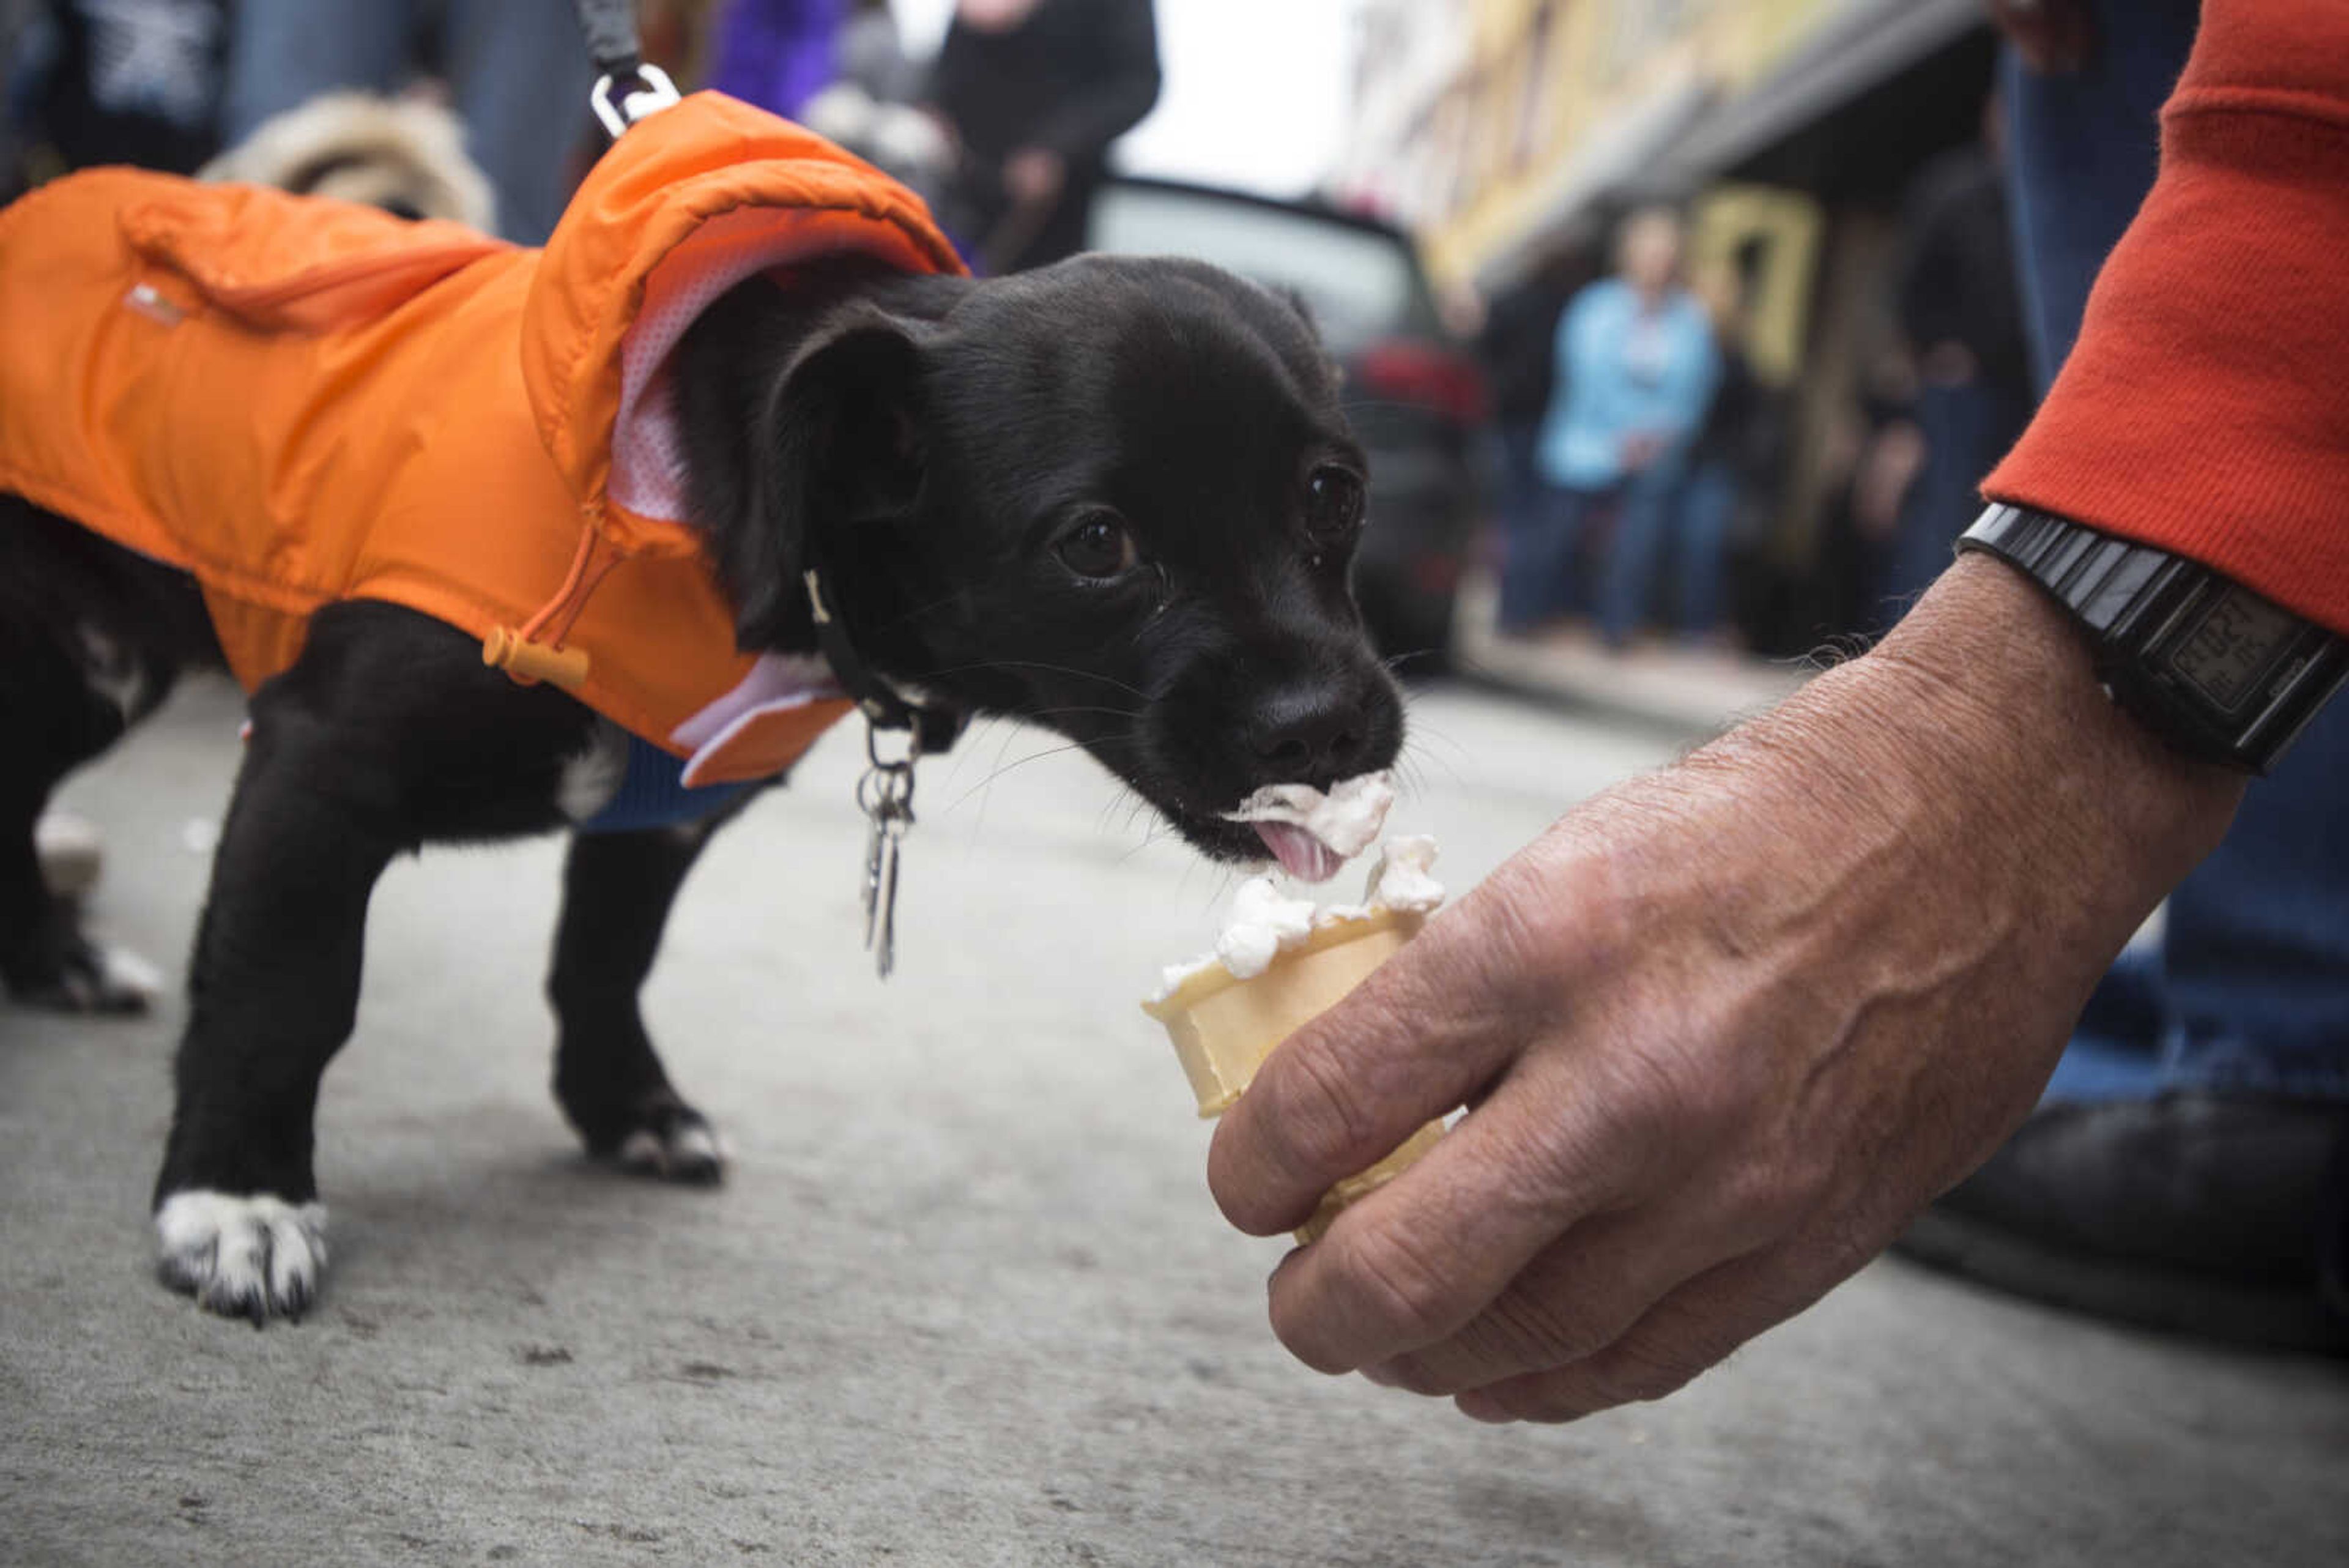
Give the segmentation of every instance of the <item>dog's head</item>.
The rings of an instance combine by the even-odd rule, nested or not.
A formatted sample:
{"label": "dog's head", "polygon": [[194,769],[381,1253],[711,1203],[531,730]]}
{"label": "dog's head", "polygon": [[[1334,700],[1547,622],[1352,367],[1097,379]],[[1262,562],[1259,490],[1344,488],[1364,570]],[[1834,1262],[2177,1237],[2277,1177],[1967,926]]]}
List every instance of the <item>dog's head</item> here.
{"label": "dog's head", "polygon": [[1403,730],[1399,692],[1368,641],[1348,578],[1366,506],[1366,461],[1339,409],[1337,375],[1303,314],[1284,299],[1218,269],[1184,261],[1090,258],[985,285],[903,286],[844,305],[805,338],[774,381],[762,425],[765,512],[787,525],[733,532],[719,551],[748,646],[790,641],[797,585],[789,581],[789,527],[816,528],[853,639],[878,671],[969,709],[1026,718],[1080,742],[1204,852],[1226,859],[1261,857],[1257,834],[1221,816],[1266,784],[1330,784],[1393,763]]}

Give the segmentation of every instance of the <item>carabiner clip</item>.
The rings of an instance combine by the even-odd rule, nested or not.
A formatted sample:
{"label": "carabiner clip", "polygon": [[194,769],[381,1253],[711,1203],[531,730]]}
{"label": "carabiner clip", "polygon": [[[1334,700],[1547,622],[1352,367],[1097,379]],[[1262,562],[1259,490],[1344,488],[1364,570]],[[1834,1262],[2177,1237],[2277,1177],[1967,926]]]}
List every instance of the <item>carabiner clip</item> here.
{"label": "carabiner clip", "polygon": [[678,104],[681,98],[668,75],[657,66],[640,62],[631,74],[632,88],[615,99],[614,93],[621,79],[609,72],[600,77],[590,92],[591,109],[615,142],[629,129],[652,114]]}

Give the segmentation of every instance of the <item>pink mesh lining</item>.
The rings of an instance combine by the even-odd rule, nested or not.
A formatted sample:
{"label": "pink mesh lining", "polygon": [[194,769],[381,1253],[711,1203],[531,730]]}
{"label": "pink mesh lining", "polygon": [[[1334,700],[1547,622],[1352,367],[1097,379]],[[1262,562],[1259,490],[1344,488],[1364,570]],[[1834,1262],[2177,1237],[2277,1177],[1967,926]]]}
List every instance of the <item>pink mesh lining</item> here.
{"label": "pink mesh lining", "polygon": [[746,676],[734,689],[677,727],[669,739],[699,753],[719,750],[729,732],[761,712],[784,710],[843,695],[828,665],[815,655],[786,655],[770,652],[761,655]]}
{"label": "pink mesh lining", "polygon": [[[677,416],[671,360],[676,347],[697,317],[727,290],[761,272],[799,261],[818,250],[837,254],[841,244],[809,219],[816,214],[771,207],[747,207],[706,221],[647,276],[639,313],[622,340],[622,403],[613,433],[609,493],[615,502],[641,516],[679,523],[688,522],[684,449]],[[685,774],[689,784],[701,767],[719,762],[728,743],[761,716],[841,695],[829,669],[820,658],[769,653],[761,656],[739,685],[678,726],[671,739],[696,751]]]}
{"label": "pink mesh lining", "polygon": [[673,350],[695,318],[727,290],[758,273],[802,259],[817,248],[837,253],[840,242],[809,221],[813,214],[772,207],[744,207],[704,222],[656,267],[647,279],[641,308],[622,344],[622,400],[612,439],[613,465],[608,490],[614,502],[642,517],[685,523],[686,471],[669,362]]}

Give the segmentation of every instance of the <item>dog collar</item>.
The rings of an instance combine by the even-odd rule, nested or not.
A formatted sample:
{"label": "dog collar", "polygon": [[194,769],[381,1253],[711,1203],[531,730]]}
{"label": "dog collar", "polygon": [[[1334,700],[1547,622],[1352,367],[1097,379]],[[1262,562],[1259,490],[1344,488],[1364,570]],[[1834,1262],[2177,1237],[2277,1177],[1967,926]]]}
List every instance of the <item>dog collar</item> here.
{"label": "dog collar", "polygon": [[[867,720],[868,768],[858,783],[857,802],[870,824],[861,890],[867,950],[874,955],[878,975],[885,981],[895,967],[895,915],[902,842],[915,823],[913,805],[916,767],[923,754],[947,751],[963,729],[967,715],[960,710],[912,698],[880,676],[858,653],[840,619],[833,613],[821,567],[812,565],[802,572],[819,647],[838,684]],[[902,757],[884,758],[880,737],[885,732],[902,732],[905,738]]]}
{"label": "dog collar", "polygon": [[843,622],[832,613],[825,580],[820,567],[811,566],[802,573],[819,647],[841,690],[853,701],[874,730],[907,732],[913,736],[915,755],[939,754],[948,751],[966,725],[968,715],[957,708],[912,698],[874,671],[856,650]]}

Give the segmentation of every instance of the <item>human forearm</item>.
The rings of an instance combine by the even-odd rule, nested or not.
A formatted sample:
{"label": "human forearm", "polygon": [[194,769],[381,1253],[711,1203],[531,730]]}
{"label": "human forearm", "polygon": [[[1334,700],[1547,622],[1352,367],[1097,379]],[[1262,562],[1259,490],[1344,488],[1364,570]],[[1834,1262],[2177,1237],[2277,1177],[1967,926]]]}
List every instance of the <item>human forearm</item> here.
{"label": "human forearm", "polygon": [[[2243,776],[2189,761],[2111,702],[2095,675],[2086,643],[2061,609],[2015,570],[1982,556],[1961,557],[1884,642],[1852,670],[1866,678],[1868,702],[1898,710],[1887,716],[1925,759],[1940,753],[1949,775],[2008,810],[2071,823],[2078,886],[2131,909],[2152,903],[2216,845],[2244,791]],[[1831,672],[1814,700],[1833,701],[1839,672]]]}

